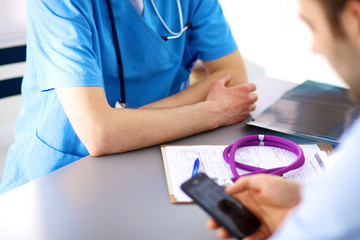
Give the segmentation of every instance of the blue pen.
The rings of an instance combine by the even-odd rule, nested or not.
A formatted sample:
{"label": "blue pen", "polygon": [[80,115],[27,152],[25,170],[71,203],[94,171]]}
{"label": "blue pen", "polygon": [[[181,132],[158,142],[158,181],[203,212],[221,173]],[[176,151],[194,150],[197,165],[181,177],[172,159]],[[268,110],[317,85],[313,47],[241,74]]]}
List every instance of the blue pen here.
{"label": "blue pen", "polygon": [[199,169],[200,162],[199,158],[197,158],[194,163],[192,175],[193,178],[198,172],[198,168]]}

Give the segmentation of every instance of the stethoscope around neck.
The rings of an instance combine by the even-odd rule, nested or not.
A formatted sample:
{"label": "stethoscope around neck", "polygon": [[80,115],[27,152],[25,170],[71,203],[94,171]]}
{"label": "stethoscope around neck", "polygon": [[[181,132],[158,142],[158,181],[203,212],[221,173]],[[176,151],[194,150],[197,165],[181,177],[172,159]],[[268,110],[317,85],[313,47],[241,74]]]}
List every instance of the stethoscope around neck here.
{"label": "stethoscope around neck", "polygon": [[[128,107],[126,99],[125,88],[125,83],[123,66],[120,47],[117,33],[116,26],[111,0],[106,0],[107,5],[111,24],[113,38],[117,61],[119,78],[120,82],[120,99],[116,103],[115,108],[126,108]],[[171,36],[160,36],[165,41],[181,37],[183,33],[187,30],[193,26],[189,21],[184,27],[182,10],[180,0],[177,0],[177,4],[178,8],[180,25],[180,31],[176,32],[172,31],[167,25],[161,16],[153,0],[150,1],[155,11],[161,22],[167,31]]]}
{"label": "stethoscope around neck", "polygon": [[159,12],[158,11],[156,6],[153,0],[151,0],[152,5],[157,15],[165,28],[172,36],[161,36],[161,38],[165,40],[165,41],[178,38],[182,36],[183,33],[187,30],[192,27],[192,23],[188,23],[184,26],[183,20],[183,16],[182,11],[180,0],[177,0],[178,11],[179,13],[180,31],[176,33],[171,30],[170,29],[162,18]]}

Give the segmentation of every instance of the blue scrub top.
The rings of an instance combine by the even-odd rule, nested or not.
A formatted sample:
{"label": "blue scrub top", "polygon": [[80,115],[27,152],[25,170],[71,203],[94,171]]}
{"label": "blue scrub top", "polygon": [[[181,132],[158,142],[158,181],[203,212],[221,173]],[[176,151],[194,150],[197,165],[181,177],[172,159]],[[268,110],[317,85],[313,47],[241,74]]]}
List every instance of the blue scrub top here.
{"label": "blue scrub top", "polygon": [[[54,89],[64,87],[96,86],[104,88],[109,105],[113,107],[120,96],[120,87],[111,27],[106,1],[85,0],[29,0],[27,4],[28,37],[27,52],[27,65],[22,87],[22,92],[24,101],[16,127],[16,142],[10,147],[0,188],[0,192],[4,192],[31,180],[46,174],[88,155],[88,151],[76,135],[65,113]],[[192,22],[192,28],[178,39],[165,41],[160,36],[170,36],[156,14],[149,0],[144,0],[144,16],[140,16],[130,0],[112,1],[123,62],[126,95],[128,104],[131,108],[136,108],[171,95],[184,89],[187,83],[194,57],[207,61],[222,57],[236,50],[236,44],[217,0],[181,0],[184,24]],[[171,30],[175,32],[180,31],[180,25],[177,0],[154,0],[160,14]]]}

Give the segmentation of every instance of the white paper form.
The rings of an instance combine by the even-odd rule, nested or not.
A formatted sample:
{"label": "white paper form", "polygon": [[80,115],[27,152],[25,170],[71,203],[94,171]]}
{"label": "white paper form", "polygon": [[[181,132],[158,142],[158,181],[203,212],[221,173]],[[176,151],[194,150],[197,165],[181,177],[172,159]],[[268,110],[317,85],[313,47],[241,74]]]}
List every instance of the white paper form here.
{"label": "white paper form", "polygon": [[[227,146],[206,145],[198,145],[196,146],[166,146],[163,150],[163,155],[166,154],[167,163],[167,178],[170,178],[171,187],[175,198],[179,202],[190,202],[191,200],[180,188],[181,184],[190,178],[192,174],[194,162],[197,157],[200,161],[199,172],[203,172],[212,178],[228,179],[233,176],[229,166],[224,160],[222,155],[224,150]],[[263,168],[270,168],[286,166],[292,163],[296,160],[297,156],[292,152],[278,148],[265,146],[255,146],[253,147],[244,147],[240,148],[236,151],[235,160],[242,163]],[[303,150],[305,157],[305,164],[300,168],[285,174],[284,177],[291,179],[298,182],[306,183],[311,181],[315,177],[321,174],[322,170],[314,155],[321,150],[315,143],[309,145],[299,145]],[[240,176],[248,171],[238,170]]]}

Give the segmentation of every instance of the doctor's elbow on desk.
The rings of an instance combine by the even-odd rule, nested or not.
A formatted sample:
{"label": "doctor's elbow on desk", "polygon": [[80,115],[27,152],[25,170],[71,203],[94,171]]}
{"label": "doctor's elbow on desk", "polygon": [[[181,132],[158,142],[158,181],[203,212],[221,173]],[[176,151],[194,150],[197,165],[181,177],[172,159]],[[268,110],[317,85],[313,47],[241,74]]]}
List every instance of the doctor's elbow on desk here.
{"label": "doctor's elbow on desk", "polygon": [[124,136],[120,137],[118,133],[119,131],[114,132],[114,128],[110,126],[106,126],[98,124],[87,128],[87,133],[82,135],[80,138],[82,142],[85,146],[90,156],[95,157],[112,154],[130,151],[130,150],[134,150],[134,147],[128,143],[128,137]]}
{"label": "doctor's elbow on desk", "polygon": [[88,132],[89,133],[84,136],[83,135],[81,140],[85,146],[88,151],[90,156],[95,157],[97,157],[102,156],[107,154],[105,145],[107,144],[106,138],[106,134],[104,132],[101,128],[94,128]]}
{"label": "doctor's elbow on desk", "polygon": [[112,130],[110,130],[109,127],[99,124],[90,124],[83,128],[82,127],[81,132],[82,133],[78,132],[77,133],[80,139],[85,146],[90,156],[97,157],[118,152],[122,152],[120,151],[114,151],[113,147],[115,140],[110,136],[114,135],[108,132]]}

